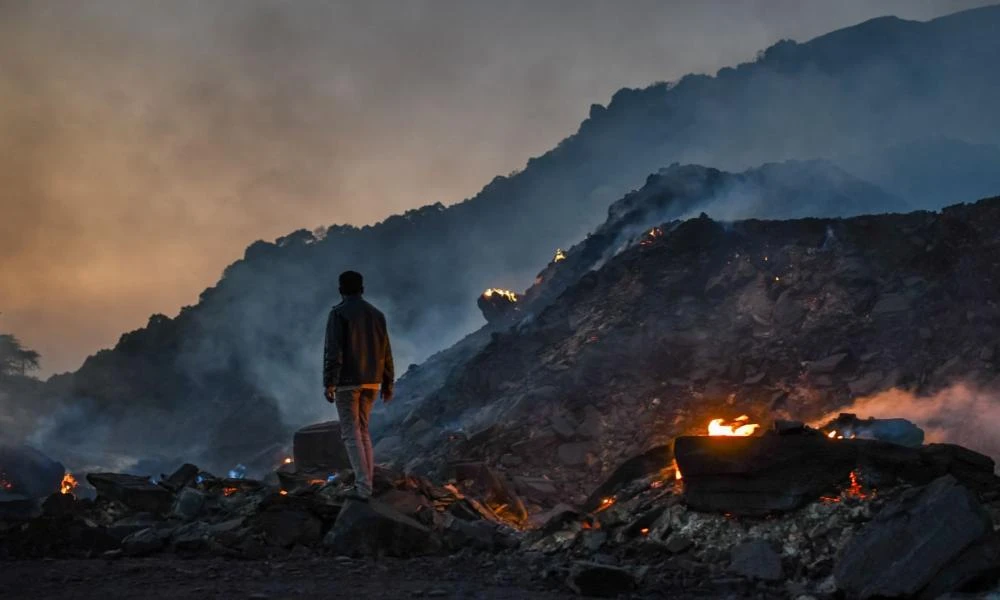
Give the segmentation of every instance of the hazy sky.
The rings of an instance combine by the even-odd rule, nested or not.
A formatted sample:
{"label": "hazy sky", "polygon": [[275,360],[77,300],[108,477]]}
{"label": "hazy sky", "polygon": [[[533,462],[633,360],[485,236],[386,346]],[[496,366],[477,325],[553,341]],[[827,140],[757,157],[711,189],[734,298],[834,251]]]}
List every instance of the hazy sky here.
{"label": "hazy sky", "polygon": [[606,104],[614,91],[751,60],[757,51],[782,38],[805,39],[875,16],[891,14],[918,20],[993,2],[969,0],[648,0],[456,1],[382,0],[347,2],[300,0],[0,0],[0,332],[11,331],[43,354],[44,373],[75,369],[86,355],[114,344],[121,332],[140,327],[154,311],[171,315],[190,303],[255,239],[272,239],[298,228],[341,223],[366,224],[405,209],[439,201],[451,204],[475,193],[495,175],[509,173],[574,131],[593,102]]}

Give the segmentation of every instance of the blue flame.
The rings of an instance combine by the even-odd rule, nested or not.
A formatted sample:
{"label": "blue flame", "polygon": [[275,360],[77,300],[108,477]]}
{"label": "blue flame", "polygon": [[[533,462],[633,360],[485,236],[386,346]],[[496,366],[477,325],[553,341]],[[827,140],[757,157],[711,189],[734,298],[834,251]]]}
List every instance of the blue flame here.
{"label": "blue flame", "polygon": [[244,479],[246,476],[247,467],[241,464],[237,464],[234,468],[228,471],[228,477],[231,479]]}

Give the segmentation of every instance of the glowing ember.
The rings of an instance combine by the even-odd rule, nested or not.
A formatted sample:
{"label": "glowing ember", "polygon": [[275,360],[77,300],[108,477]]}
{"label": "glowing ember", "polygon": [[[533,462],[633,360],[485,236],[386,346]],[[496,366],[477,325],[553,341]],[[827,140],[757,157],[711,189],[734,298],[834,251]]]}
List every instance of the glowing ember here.
{"label": "glowing ember", "polygon": [[834,439],[836,436],[836,431],[832,431],[826,436],[829,438]]}
{"label": "glowing ember", "polygon": [[225,487],[224,486],[223,491],[224,496],[229,497],[235,494],[239,491],[239,488],[235,487]]}
{"label": "glowing ember", "polygon": [[74,476],[71,473],[67,472],[64,476],[62,480],[60,488],[62,494],[71,494],[78,487],[78,483]]}
{"label": "glowing ember", "polygon": [[283,464],[291,464],[294,462],[292,457],[286,457],[283,462]]}
{"label": "glowing ember", "polygon": [[868,497],[864,491],[856,471],[851,471],[849,475],[850,481],[850,485],[844,492],[846,496],[859,499]]}
{"label": "glowing ember", "polygon": [[850,498],[858,500],[867,499],[872,493],[866,492],[860,482],[860,479],[856,471],[851,471],[849,475],[850,485],[842,490],[840,496],[824,496],[819,499],[825,503],[837,503],[841,502],[842,498]]}
{"label": "glowing ember", "polygon": [[327,483],[329,481],[326,479],[312,479],[308,481],[309,486],[310,485],[323,485]]}
{"label": "glowing ember", "polygon": [[616,503],[616,497],[607,497],[602,499],[600,504],[598,508],[597,507],[597,512],[600,512],[606,510]]}
{"label": "glowing ember", "polygon": [[643,528],[640,530],[640,534],[644,536],[647,536],[649,533],[649,528]]}
{"label": "glowing ember", "polygon": [[517,294],[511,291],[498,288],[490,288],[483,292],[483,297],[490,298],[495,295],[503,297],[511,302],[517,302],[518,298]]}
{"label": "glowing ember", "polygon": [[646,246],[650,245],[658,238],[663,236],[663,232],[661,228],[655,227],[647,233],[645,237],[640,243],[641,246]]}
{"label": "glowing ember", "polygon": [[728,424],[724,424],[725,420],[721,418],[711,420],[708,426],[708,434],[711,436],[739,436],[743,437],[752,435],[761,425],[753,423],[748,423],[749,419],[748,415],[741,415]]}
{"label": "glowing ember", "polygon": [[554,257],[553,262],[557,263],[562,261],[566,259],[566,255],[564,251],[561,249],[557,249]]}
{"label": "glowing ember", "polygon": [[5,491],[9,491],[13,489],[14,485],[12,482],[8,480],[5,472],[0,471],[0,489]]}
{"label": "glowing ember", "polygon": [[285,496],[283,495],[288,495],[288,491],[284,490],[280,490],[279,493],[279,494]]}

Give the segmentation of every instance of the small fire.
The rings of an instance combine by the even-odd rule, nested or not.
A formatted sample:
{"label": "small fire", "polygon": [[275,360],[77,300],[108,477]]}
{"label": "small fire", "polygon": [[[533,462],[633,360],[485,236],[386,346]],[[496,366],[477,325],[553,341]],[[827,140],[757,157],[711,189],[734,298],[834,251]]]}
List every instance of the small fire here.
{"label": "small fire", "polygon": [[288,495],[288,491],[284,490],[280,490],[279,493],[279,494],[285,496],[283,495]]}
{"label": "small fire", "polygon": [[60,488],[62,494],[72,494],[79,484],[75,478],[71,473],[67,472],[64,476],[62,480]]}
{"label": "small fire", "polygon": [[239,492],[239,488],[235,487],[225,487],[224,486],[223,491],[224,496],[229,497]]}
{"label": "small fire", "polygon": [[640,529],[640,534],[644,536],[648,536],[650,530],[647,526],[647,528],[644,528]]}
{"label": "small fire", "polygon": [[292,457],[287,457],[283,460],[283,464],[291,464],[294,462]]}
{"label": "small fire", "polygon": [[616,497],[607,497],[602,499],[600,504],[598,508],[597,507],[597,512],[601,512],[609,508],[616,503]]}
{"label": "small fire", "polygon": [[743,437],[753,435],[760,425],[755,423],[748,423],[750,417],[746,415],[741,415],[728,424],[724,424],[725,419],[719,418],[711,420],[708,426],[708,434],[711,436],[738,436]]}
{"label": "small fire", "polygon": [[554,257],[553,262],[556,263],[563,261],[567,258],[565,252],[561,249],[557,249]]}
{"label": "small fire", "polygon": [[647,232],[645,237],[640,243],[641,246],[646,246],[650,245],[658,238],[663,236],[663,232],[661,228],[657,227],[653,227],[649,232]]}
{"label": "small fire", "polygon": [[518,302],[518,297],[516,293],[511,291],[498,288],[490,288],[483,292],[483,297],[490,298],[495,295],[501,296],[505,298],[511,302]]}
{"label": "small fire", "polygon": [[856,498],[864,498],[868,496],[864,491],[856,471],[851,471],[849,475],[850,481],[850,486],[845,490],[845,494],[849,497]]}

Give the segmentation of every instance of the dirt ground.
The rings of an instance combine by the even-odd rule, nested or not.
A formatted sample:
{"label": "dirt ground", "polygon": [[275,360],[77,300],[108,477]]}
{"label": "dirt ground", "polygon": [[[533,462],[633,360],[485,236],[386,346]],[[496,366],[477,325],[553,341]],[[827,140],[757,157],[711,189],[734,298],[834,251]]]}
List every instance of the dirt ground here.
{"label": "dirt ground", "polygon": [[146,600],[189,598],[276,600],[286,598],[350,598],[354,599],[443,598],[552,600],[577,597],[555,580],[509,564],[491,564],[478,559],[446,558],[374,561],[312,556],[265,561],[244,561],[215,558],[186,559],[168,556],[142,559],[40,560],[0,562],[0,599],[123,599],[140,598]]}

